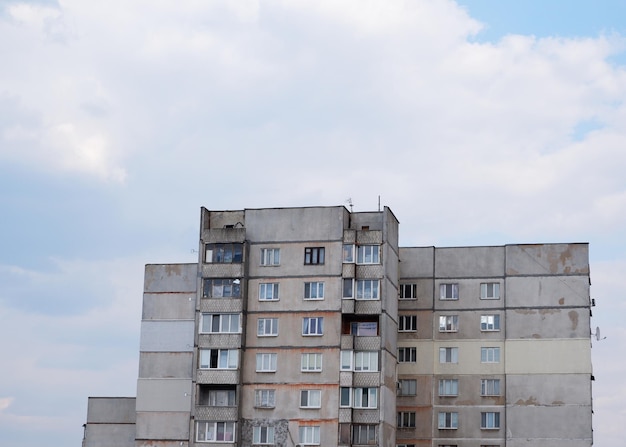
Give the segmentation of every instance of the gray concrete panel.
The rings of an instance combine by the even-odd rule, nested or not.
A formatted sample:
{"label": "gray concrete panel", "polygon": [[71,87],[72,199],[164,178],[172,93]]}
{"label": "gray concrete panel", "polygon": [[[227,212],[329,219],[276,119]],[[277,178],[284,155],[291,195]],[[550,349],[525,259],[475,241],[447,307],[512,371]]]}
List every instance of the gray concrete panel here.
{"label": "gray concrete panel", "polygon": [[85,439],[83,443],[83,447],[135,447],[135,424],[116,424],[88,423],[85,428]]}
{"label": "gray concrete panel", "polygon": [[195,323],[192,319],[191,321],[142,321],[141,325],[140,344],[140,351],[149,352],[179,352],[192,351],[194,346]]}
{"label": "gray concrete panel", "polygon": [[504,275],[504,247],[499,246],[495,247],[471,247],[435,248],[435,276],[439,278],[487,277],[495,277]]}
{"label": "gray concrete panel", "polygon": [[507,375],[506,386],[507,404],[523,407],[544,406],[581,405],[588,405],[591,400],[591,382],[589,374],[536,374],[514,375]]}
{"label": "gray concrete panel", "polygon": [[87,423],[135,423],[135,397],[88,397]]}
{"label": "gray concrete panel", "polygon": [[399,277],[405,279],[411,278],[434,277],[434,247],[413,247],[407,248],[401,247],[399,250],[400,265],[399,266]]}
{"label": "gray concrete panel", "polygon": [[343,235],[343,220],[344,216],[343,207],[312,207],[308,208],[284,208],[262,209],[245,209],[245,221],[247,238],[252,242],[259,241],[317,241],[340,240]]}
{"label": "gray concrete panel", "polygon": [[547,445],[553,440],[589,441],[592,435],[591,424],[591,406],[568,405],[564,406],[531,406],[515,406],[507,408],[506,414],[508,439],[522,439],[531,440],[539,438]]}
{"label": "gray concrete panel", "polygon": [[137,412],[148,411],[166,411],[181,412],[190,411],[191,407],[191,396],[192,386],[191,379],[139,379],[137,383]]}
{"label": "gray concrete panel", "polygon": [[552,307],[569,306],[590,306],[589,291],[589,278],[585,276],[537,276],[535,277],[508,277],[506,281],[506,303],[507,307],[543,307],[548,306]]}
{"label": "gray concrete panel", "polygon": [[555,275],[562,274],[589,274],[589,255],[587,243],[580,243],[576,244],[562,244],[506,245],[506,267],[507,275],[514,275],[521,274],[528,275],[533,274],[540,275],[551,274]]}
{"label": "gray concrete panel", "polygon": [[547,308],[541,309],[525,308],[506,311],[507,337],[512,339],[521,338],[547,339],[554,338],[586,338],[590,337],[590,329],[589,308],[576,308],[578,309],[566,308],[562,309],[556,308]]}
{"label": "gray concrete panel", "polygon": [[144,292],[150,293],[169,292],[196,292],[197,264],[193,264],[150,264],[145,266],[144,287]]}
{"label": "gray concrete panel", "polygon": [[192,378],[193,370],[193,352],[141,352],[139,363],[139,378]]}
{"label": "gray concrete panel", "polygon": [[160,320],[179,319],[177,320],[192,319],[195,317],[195,307],[196,295],[194,291],[193,293],[161,293],[159,294],[145,293],[143,299],[142,320]]}
{"label": "gray concrete panel", "polygon": [[[137,412],[136,437],[138,441],[154,440],[159,442],[163,441],[172,440],[188,442],[189,438],[189,424],[190,412],[162,412]],[[144,443],[143,445],[152,445]]]}

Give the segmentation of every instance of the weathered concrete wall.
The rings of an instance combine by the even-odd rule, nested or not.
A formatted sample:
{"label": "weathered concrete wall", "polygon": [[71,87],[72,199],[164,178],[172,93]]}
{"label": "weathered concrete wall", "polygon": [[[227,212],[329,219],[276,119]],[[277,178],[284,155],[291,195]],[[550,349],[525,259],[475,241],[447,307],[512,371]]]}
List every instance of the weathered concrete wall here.
{"label": "weathered concrete wall", "polygon": [[104,398],[90,397],[88,400],[87,422],[85,428],[85,435],[83,447],[133,447],[135,436],[135,398]]}

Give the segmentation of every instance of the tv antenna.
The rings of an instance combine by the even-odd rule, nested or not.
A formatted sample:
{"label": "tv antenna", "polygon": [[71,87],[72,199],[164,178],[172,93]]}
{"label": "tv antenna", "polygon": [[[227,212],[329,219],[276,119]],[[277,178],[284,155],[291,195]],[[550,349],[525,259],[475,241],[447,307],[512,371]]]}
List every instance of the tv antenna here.
{"label": "tv antenna", "polygon": [[350,211],[352,214],[353,210],[353,203],[351,198],[348,198],[345,202],[349,204],[350,208]]}
{"label": "tv antenna", "polygon": [[597,341],[599,341],[603,340],[607,338],[605,335],[605,337],[601,337],[600,327],[596,327],[596,331],[595,333],[591,333],[591,335],[594,335]]}

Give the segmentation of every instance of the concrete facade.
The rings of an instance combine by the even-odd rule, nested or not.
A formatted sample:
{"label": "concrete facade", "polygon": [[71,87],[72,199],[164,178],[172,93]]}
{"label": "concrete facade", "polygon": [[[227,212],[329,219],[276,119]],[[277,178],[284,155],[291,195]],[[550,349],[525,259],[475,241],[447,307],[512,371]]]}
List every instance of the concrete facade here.
{"label": "concrete facade", "polygon": [[592,445],[589,269],[587,244],[552,244],[446,248],[398,246],[398,221],[389,208],[376,212],[351,213],[343,207],[312,207],[211,211],[201,208],[198,263],[188,264],[146,265],[136,400],[90,398],[84,447],[276,446],[289,447],[300,445],[405,447],[582,446]]}

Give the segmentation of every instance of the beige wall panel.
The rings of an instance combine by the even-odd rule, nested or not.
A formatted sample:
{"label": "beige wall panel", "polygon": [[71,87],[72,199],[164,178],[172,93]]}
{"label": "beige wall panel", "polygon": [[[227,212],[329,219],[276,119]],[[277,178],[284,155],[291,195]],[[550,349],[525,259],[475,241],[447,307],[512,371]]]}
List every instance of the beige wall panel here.
{"label": "beige wall panel", "polygon": [[[434,373],[440,375],[473,374],[500,374],[504,373],[504,343],[500,341],[484,340],[454,340],[456,341],[438,342],[434,343],[433,361],[434,363]],[[481,347],[500,347],[500,363],[481,363]],[[458,363],[439,363],[439,349],[446,347],[458,347]]]}
{"label": "beige wall panel", "polygon": [[541,307],[586,306],[590,306],[589,291],[589,280],[588,276],[563,276],[559,277],[541,276],[535,277],[508,277],[506,281],[506,304],[508,308],[515,307]]}
{"label": "beige wall panel", "polygon": [[136,404],[137,412],[150,411],[189,412],[191,408],[191,394],[192,388],[191,379],[139,379],[137,383],[137,397]]}
{"label": "beige wall panel", "polygon": [[506,343],[505,358],[507,374],[517,374],[568,373],[572,374],[581,373],[591,373],[590,339],[565,339],[563,340],[508,340]]}

